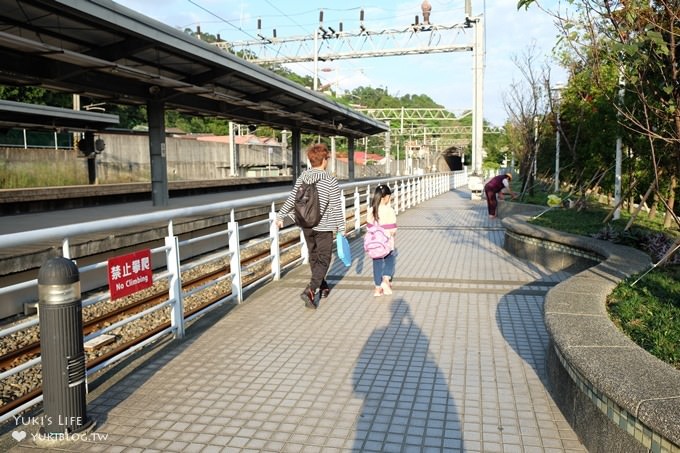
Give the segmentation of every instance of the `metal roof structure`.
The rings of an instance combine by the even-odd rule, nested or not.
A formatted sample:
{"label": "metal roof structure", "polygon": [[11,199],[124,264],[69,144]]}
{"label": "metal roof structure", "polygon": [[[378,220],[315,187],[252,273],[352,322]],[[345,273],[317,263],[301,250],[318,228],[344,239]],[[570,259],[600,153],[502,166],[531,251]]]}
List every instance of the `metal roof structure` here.
{"label": "metal roof structure", "polygon": [[241,59],[172,27],[147,17],[109,0],[0,0],[0,84],[16,86],[37,86],[81,95],[116,104],[144,105],[151,100],[164,102],[165,108],[195,115],[220,117],[240,122],[325,135],[340,135],[357,138],[388,131],[384,123],[364,115],[272,72]]}
{"label": "metal roof structure", "polygon": [[29,104],[11,101],[0,100],[0,128],[16,128],[61,129],[73,131],[99,130],[119,124],[119,116],[104,113],[83,111],[40,105]]}

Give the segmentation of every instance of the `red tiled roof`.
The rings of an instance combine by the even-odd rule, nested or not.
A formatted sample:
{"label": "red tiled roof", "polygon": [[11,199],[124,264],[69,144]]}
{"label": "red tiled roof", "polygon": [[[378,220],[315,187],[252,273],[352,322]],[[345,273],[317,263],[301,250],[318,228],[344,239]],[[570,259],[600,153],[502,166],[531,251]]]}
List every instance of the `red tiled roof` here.
{"label": "red tiled roof", "polygon": [[[354,152],[354,160],[355,164],[361,165],[365,165],[366,161],[372,161],[377,162],[381,161],[384,157],[380,155],[371,153],[359,152]],[[348,162],[348,157],[337,157],[337,160],[345,162]]]}

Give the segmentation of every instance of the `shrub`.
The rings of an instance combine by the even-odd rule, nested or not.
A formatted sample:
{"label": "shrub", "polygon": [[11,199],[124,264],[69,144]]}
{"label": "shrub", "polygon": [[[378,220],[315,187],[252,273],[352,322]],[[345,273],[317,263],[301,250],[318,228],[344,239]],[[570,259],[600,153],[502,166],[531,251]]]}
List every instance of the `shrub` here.
{"label": "shrub", "polygon": [[662,269],[652,270],[632,287],[632,283],[639,277],[633,276],[619,284],[607,298],[608,307],[613,322],[636,343],[658,358],[680,369],[680,291],[680,265],[670,265]]}

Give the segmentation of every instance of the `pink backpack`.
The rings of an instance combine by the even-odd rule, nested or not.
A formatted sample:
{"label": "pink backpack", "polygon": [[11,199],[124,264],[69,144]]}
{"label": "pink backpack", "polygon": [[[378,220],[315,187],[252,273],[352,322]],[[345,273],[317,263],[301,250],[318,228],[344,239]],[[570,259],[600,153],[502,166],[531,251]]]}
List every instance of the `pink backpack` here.
{"label": "pink backpack", "polygon": [[367,229],[364,238],[364,250],[368,256],[374,259],[378,259],[383,258],[389,254],[392,250],[389,236],[383,227],[377,223],[372,224],[367,224]]}

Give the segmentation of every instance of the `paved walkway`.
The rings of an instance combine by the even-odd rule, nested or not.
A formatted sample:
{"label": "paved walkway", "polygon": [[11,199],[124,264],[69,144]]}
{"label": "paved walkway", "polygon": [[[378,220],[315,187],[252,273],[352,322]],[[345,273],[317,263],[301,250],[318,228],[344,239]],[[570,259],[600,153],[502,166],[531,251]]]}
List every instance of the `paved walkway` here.
{"label": "paved walkway", "polygon": [[[175,342],[152,357],[132,373],[91,398],[87,413],[98,425],[89,438],[60,448],[71,451],[134,452],[166,451],[199,452],[235,451],[314,452],[350,451],[585,452],[546,390],[544,360],[547,341],[542,309],[545,292],[567,276],[515,259],[502,249],[503,233],[499,220],[487,220],[484,203],[470,201],[467,193],[452,191],[398,215],[397,264],[393,296],[372,297],[371,261],[363,256],[359,239],[351,240],[355,262],[347,269],[336,259],[330,271],[331,294],[316,311],[305,309],[298,295],[307,280],[308,267],[301,267],[247,297],[246,302],[223,317],[219,313],[203,318],[190,328],[185,342]],[[34,452],[40,449],[26,439],[10,451]]]}

